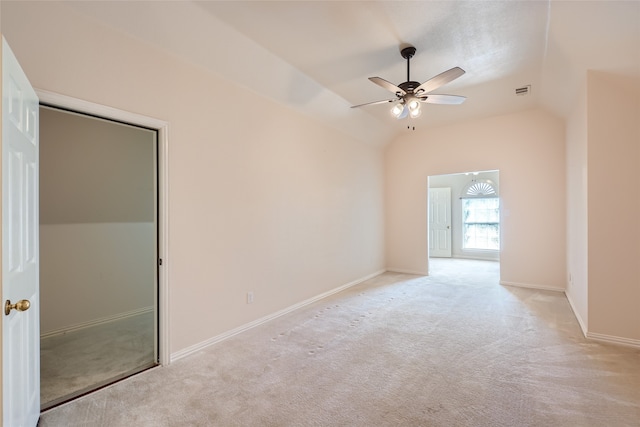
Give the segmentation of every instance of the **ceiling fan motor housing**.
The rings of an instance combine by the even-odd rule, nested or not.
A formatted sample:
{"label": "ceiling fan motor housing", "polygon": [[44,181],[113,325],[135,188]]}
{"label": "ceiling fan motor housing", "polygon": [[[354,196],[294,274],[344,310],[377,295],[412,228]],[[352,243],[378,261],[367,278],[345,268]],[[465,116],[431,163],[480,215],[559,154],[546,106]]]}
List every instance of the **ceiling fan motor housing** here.
{"label": "ceiling fan motor housing", "polygon": [[401,50],[401,54],[403,58],[408,59],[412,58],[415,54],[416,52],[416,48],[412,46],[407,46]]}
{"label": "ceiling fan motor housing", "polygon": [[415,89],[421,85],[421,83],[414,81],[408,81],[401,83],[397,86],[399,87],[403,90],[408,93],[413,93],[414,89]]}

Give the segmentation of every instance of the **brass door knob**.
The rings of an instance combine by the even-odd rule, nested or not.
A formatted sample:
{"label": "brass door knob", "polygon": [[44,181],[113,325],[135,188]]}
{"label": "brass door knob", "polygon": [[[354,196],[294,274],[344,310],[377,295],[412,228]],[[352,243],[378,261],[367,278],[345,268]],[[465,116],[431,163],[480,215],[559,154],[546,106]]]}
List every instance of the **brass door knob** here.
{"label": "brass door knob", "polygon": [[30,301],[28,300],[21,300],[14,304],[11,304],[11,300],[7,300],[5,303],[5,310],[4,308],[5,315],[9,315],[12,309],[16,309],[18,311],[22,312],[28,310],[30,307]]}

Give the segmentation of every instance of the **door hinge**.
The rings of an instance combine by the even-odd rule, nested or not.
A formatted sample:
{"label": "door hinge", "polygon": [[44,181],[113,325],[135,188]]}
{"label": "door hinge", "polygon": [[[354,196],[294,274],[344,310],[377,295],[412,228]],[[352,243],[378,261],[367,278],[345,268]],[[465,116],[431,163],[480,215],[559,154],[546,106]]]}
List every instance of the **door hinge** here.
{"label": "door hinge", "polygon": [[162,260],[160,257],[158,260],[158,265],[161,266],[162,266],[163,261]]}

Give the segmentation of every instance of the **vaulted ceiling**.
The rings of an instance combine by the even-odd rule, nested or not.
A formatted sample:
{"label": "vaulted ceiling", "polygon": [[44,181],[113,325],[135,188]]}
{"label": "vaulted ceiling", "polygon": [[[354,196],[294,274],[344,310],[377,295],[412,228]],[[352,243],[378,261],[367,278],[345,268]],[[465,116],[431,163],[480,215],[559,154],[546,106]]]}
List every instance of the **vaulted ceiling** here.
{"label": "vaulted ceiling", "polygon": [[[604,71],[629,77],[634,83],[640,81],[640,1],[541,1],[294,1],[68,2],[74,10],[204,67],[263,96],[287,105],[367,142],[382,145],[408,129],[407,125],[421,129],[456,121],[493,115],[539,106],[561,116],[566,114],[588,69]],[[400,55],[400,46],[407,43],[416,46],[417,52],[411,61],[411,79],[421,82],[457,65],[467,73],[434,92],[467,96],[463,105],[425,105],[421,118],[398,120],[389,115],[390,104],[381,104],[352,109],[351,105],[392,98],[392,94],[366,79],[376,75],[397,84],[406,80],[406,62]],[[531,85],[528,96],[516,96],[514,89]]]}

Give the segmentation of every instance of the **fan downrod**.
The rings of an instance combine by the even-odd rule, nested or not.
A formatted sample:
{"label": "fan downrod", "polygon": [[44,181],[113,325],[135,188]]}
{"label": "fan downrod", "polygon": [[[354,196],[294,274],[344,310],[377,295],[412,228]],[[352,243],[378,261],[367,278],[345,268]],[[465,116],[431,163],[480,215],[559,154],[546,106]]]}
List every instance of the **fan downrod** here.
{"label": "fan downrod", "polygon": [[413,93],[413,90],[419,86],[420,86],[420,83],[415,81],[411,81],[410,76],[410,59],[414,56],[416,52],[416,48],[412,45],[408,45],[401,49],[401,54],[403,58],[407,60],[407,81],[398,85],[403,90],[408,93]]}

